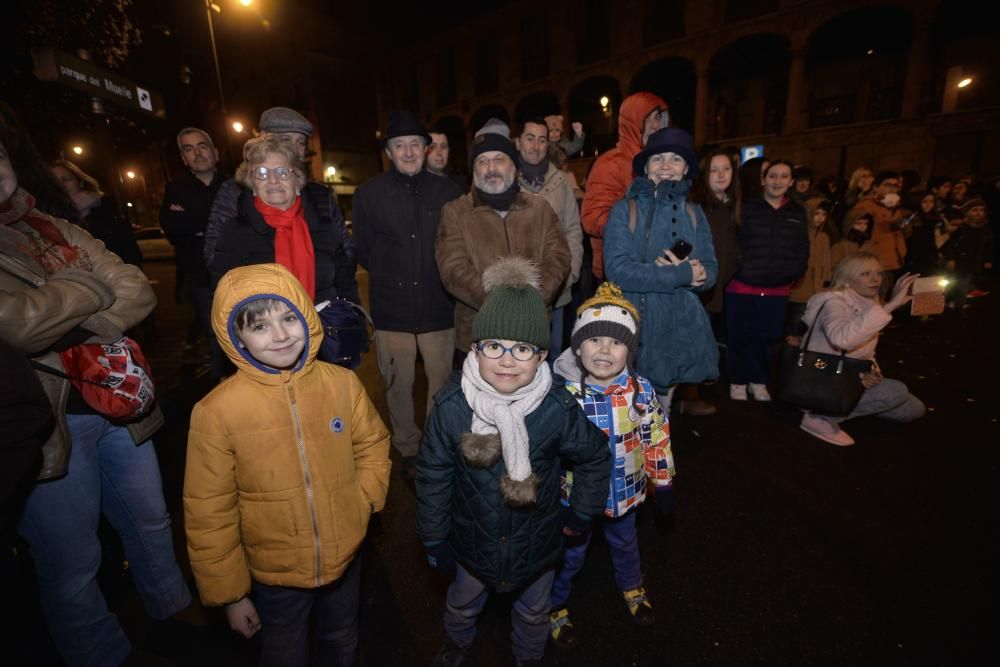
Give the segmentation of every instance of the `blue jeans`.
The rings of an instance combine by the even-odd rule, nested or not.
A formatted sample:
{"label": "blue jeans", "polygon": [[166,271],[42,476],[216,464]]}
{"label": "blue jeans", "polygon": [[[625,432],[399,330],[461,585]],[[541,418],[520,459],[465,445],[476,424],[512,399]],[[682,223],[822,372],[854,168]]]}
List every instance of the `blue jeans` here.
{"label": "blue jeans", "polygon": [[[550,593],[554,576],[554,570],[548,570],[517,592],[512,608],[512,629],[511,636],[513,657],[521,660],[540,659],[543,655],[549,632]],[[463,648],[471,648],[476,632],[476,622],[488,598],[488,587],[459,564],[455,579],[448,589],[444,619],[445,632],[451,642]]]}
{"label": "blue jeans", "polygon": [[[622,592],[642,586],[642,578],[636,530],[636,511],[632,510],[623,516],[615,518],[605,518],[597,523],[601,526],[610,551],[617,585]],[[565,606],[569,599],[572,579],[577,575],[584,565],[586,553],[592,534],[592,530],[565,547],[562,567],[557,573],[553,583],[551,605],[555,609]]]}
{"label": "blue jeans", "polygon": [[316,613],[316,639],[319,649],[319,664],[325,667],[353,666],[357,662],[360,565],[361,560],[358,555],[348,567],[339,580],[318,588],[306,589],[262,584],[258,582],[253,583],[253,597],[261,622],[262,648],[261,667],[307,667],[309,663],[309,621],[312,610]]}
{"label": "blue jeans", "polygon": [[151,440],[136,446],[126,428],[113,425],[99,415],[66,415],[73,443],[67,476],[38,483],[30,495],[17,530],[28,543],[35,563],[42,607],[50,633],[63,659],[70,665],[119,665],[132,650],[115,616],[111,614],[95,579],[101,562],[101,547],[97,534],[100,515],[104,514],[122,539],[130,571],[150,617],[163,620],[187,607],[192,598],[175,559],[170,518],[165,504],[156,454]]}

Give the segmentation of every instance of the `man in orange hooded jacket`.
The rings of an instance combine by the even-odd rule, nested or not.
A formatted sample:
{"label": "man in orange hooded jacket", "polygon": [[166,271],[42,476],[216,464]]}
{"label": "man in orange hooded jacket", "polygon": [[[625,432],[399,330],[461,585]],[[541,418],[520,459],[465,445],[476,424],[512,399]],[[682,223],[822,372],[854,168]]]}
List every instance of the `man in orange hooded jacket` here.
{"label": "man in orange hooded jacket", "polygon": [[649,135],[668,125],[667,105],[661,98],[649,92],[639,92],[625,98],[619,110],[619,137],[616,147],[604,153],[598,157],[587,180],[581,215],[582,226],[591,239],[593,251],[593,271],[598,280],[603,279],[603,231],[612,207],[617,201],[623,198],[632,179],[632,160],[643,148]]}

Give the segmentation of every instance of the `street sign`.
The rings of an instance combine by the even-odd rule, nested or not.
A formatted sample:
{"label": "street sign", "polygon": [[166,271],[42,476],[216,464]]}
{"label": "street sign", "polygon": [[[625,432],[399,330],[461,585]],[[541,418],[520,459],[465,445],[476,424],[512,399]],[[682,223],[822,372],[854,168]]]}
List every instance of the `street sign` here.
{"label": "street sign", "polygon": [[764,156],[764,145],[749,145],[741,147],[740,152],[740,165],[744,164],[747,160]]}
{"label": "street sign", "polygon": [[111,71],[57,50],[56,49],[31,49],[35,74],[40,80],[52,81],[117,104],[124,107],[162,118],[166,115],[163,99],[161,95]]}

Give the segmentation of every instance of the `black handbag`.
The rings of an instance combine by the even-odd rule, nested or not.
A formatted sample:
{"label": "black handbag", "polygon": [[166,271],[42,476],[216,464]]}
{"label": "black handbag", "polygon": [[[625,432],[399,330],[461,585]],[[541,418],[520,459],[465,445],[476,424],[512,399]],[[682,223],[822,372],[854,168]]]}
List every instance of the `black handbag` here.
{"label": "black handbag", "polygon": [[777,399],[802,409],[829,416],[847,416],[858,403],[864,390],[859,374],[872,372],[873,362],[847,357],[845,350],[839,355],[807,350],[808,346],[825,304],[818,311],[813,323],[799,347],[782,346],[779,364]]}
{"label": "black handbag", "polygon": [[362,307],[347,300],[339,298],[316,305],[324,333],[324,337],[318,356],[318,359],[354,370],[361,364],[361,354],[369,349],[374,326],[369,315]]}

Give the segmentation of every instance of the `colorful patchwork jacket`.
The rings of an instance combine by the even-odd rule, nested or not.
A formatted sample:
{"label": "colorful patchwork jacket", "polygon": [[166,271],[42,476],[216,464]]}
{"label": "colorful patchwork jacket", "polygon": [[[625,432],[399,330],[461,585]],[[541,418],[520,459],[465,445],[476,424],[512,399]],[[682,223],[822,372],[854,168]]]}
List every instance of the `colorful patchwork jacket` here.
{"label": "colorful patchwork jacket", "polygon": [[[554,364],[555,371],[564,377],[566,388],[582,408],[589,420],[608,435],[614,461],[605,513],[609,517],[620,517],[640,504],[645,500],[647,478],[656,486],[670,486],[675,475],[675,467],[670,443],[669,426],[652,386],[645,378],[631,376],[625,370],[605,388],[584,383],[572,350],[566,350]],[[572,486],[572,471],[564,471],[562,479],[562,502],[567,505]],[[633,396],[637,390],[638,394],[633,407]]]}

